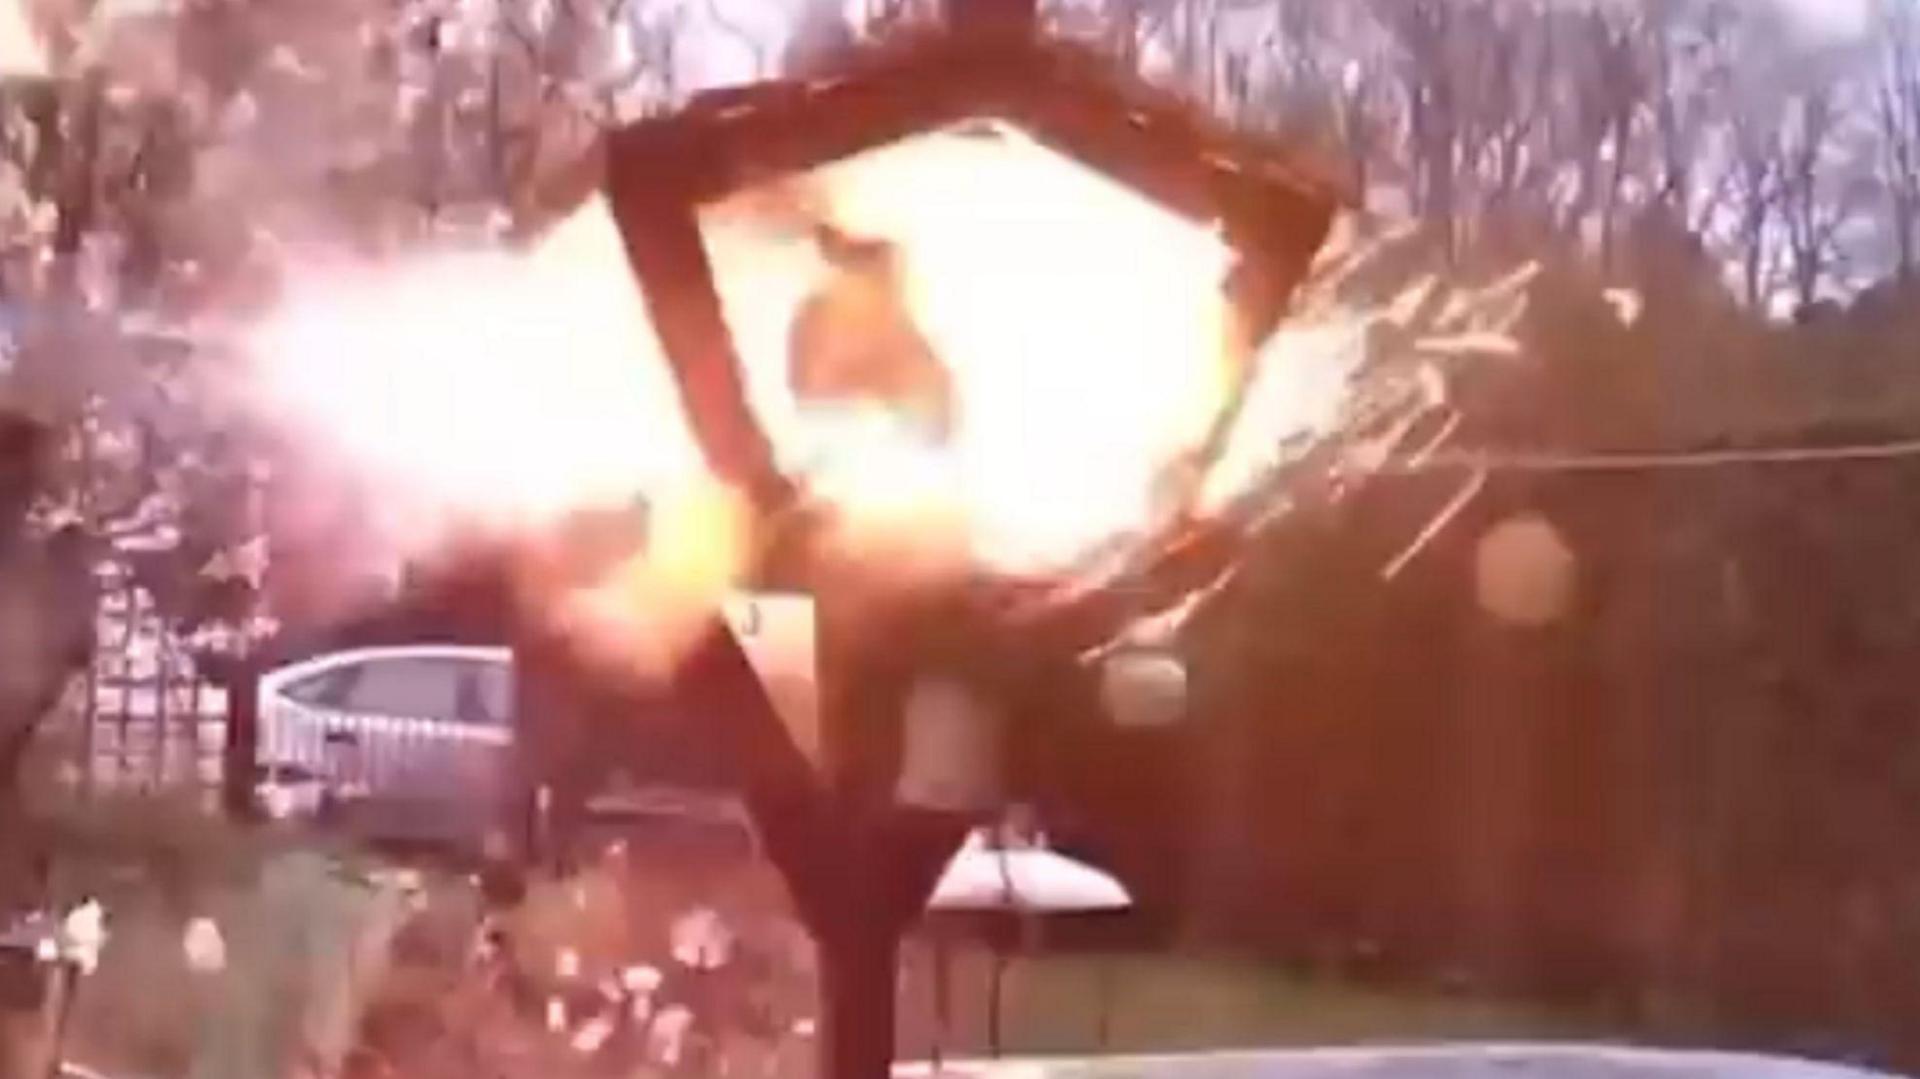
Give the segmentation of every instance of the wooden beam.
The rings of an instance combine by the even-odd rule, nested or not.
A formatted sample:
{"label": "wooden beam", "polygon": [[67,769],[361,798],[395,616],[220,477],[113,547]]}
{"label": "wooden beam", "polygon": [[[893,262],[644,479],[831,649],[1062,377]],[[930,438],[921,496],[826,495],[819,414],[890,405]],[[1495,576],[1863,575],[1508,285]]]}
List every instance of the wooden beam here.
{"label": "wooden beam", "polygon": [[710,468],[721,478],[740,487],[763,513],[777,513],[793,500],[792,484],[778,471],[772,448],[747,401],[740,362],[721,304],[693,205],[684,195],[690,180],[708,160],[678,132],[670,128],[618,132],[609,148],[608,177],[612,207],[630,263],[638,278],[653,326],[674,373],[686,416]]}

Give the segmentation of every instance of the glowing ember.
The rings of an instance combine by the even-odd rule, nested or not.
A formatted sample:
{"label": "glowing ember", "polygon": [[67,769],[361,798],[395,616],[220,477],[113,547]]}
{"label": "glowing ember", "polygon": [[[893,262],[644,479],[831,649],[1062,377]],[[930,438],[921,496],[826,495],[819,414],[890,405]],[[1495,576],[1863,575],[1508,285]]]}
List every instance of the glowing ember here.
{"label": "glowing ember", "polygon": [[1336,427],[1347,399],[1347,387],[1366,353],[1367,319],[1359,313],[1332,309],[1281,327],[1264,346],[1234,422],[1201,487],[1199,509],[1212,513],[1249,489],[1286,457],[1286,440],[1295,435],[1326,433]]}

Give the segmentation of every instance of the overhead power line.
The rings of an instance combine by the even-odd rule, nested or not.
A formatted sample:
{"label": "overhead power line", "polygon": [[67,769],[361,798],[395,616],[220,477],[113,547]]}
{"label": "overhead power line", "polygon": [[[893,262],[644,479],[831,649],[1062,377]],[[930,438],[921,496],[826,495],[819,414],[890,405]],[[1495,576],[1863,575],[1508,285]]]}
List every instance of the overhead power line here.
{"label": "overhead power line", "polygon": [[1470,474],[1462,487],[1416,535],[1409,545],[1383,567],[1379,575],[1383,581],[1395,581],[1484,492],[1489,475],[1498,472],[1543,474],[1562,473],[1640,473],[1662,471],[1696,471],[1740,467],[1888,461],[1920,457],[1920,438],[1875,443],[1820,447],[1808,446],[1696,451],[1589,453],[1437,451],[1432,444],[1409,457],[1388,463],[1375,471],[1384,474],[1415,475],[1466,469]]}
{"label": "overhead power line", "polygon": [[1439,471],[1478,470],[1514,473],[1574,473],[1635,472],[1716,469],[1738,467],[1883,461],[1920,457],[1920,437],[1884,442],[1829,446],[1793,446],[1694,451],[1610,452],[1494,451],[1459,450],[1439,451],[1385,463],[1373,471],[1385,474],[1415,475]]}

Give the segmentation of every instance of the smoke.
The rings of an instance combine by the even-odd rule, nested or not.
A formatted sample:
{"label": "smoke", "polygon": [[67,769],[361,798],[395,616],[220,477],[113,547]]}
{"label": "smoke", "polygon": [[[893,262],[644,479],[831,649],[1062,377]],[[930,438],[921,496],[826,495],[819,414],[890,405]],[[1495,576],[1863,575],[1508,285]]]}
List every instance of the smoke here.
{"label": "smoke", "polygon": [[394,262],[305,269],[290,279],[284,299],[248,334],[259,400],[298,443],[378,482],[392,505],[419,509],[428,519],[402,526],[431,544],[445,515],[507,528],[552,519],[570,509],[621,504],[648,489],[696,470],[697,456],[679,413],[677,398],[604,206],[596,203],[546,239],[530,257],[480,252],[416,256]]}
{"label": "smoke", "polygon": [[0,0],[0,77],[37,76],[46,74],[46,62],[40,45],[24,10],[24,0]]}

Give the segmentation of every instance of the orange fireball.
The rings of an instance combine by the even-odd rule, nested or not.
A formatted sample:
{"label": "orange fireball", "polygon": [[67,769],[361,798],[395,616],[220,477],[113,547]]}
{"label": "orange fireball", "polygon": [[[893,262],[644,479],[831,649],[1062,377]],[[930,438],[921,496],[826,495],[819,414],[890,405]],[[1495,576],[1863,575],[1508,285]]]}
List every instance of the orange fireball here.
{"label": "orange fireball", "polygon": [[[915,584],[983,568],[1016,575],[1053,573],[1115,540],[1159,528],[1167,513],[1165,476],[1208,436],[1245,356],[1222,285],[1230,254],[1219,237],[1002,125],[975,125],[916,137],[707,206],[700,223],[752,406],[783,468],[832,519],[825,553],[833,572]],[[576,510],[647,502],[650,533],[598,580],[543,591],[554,616],[614,652],[665,662],[747,571],[761,540],[741,498],[707,473],[606,204],[593,199],[524,253],[452,252],[392,266],[308,273],[251,336],[262,396],[311,449],[355,470],[381,495],[378,528],[399,550],[431,550],[457,527],[535,536]],[[1336,384],[1265,383],[1229,446],[1229,458],[1251,462],[1326,409],[1287,399],[1297,392],[1332,400]],[[1210,476],[1205,505],[1215,505],[1259,471],[1250,464]]]}

